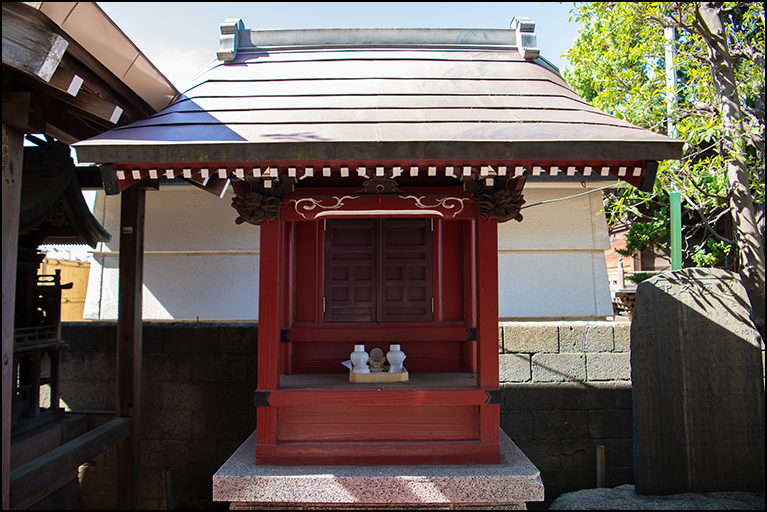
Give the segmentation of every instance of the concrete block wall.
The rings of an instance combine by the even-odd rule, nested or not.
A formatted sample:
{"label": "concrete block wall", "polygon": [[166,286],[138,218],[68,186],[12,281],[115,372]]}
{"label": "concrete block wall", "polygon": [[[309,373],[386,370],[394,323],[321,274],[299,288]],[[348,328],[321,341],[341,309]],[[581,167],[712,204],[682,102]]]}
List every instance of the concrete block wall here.
{"label": "concrete block wall", "polygon": [[[257,386],[256,369],[257,328],[255,323],[163,323],[144,323],[142,370],[143,374],[141,398],[143,436],[141,443],[142,472],[141,491],[143,509],[164,509],[163,469],[170,469],[173,504],[176,509],[227,509],[227,503],[212,503],[212,476],[255,428],[255,411],[253,393]],[[81,322],[64,324],[62,336],[71,346],[62,356],[61,397],[67,409],[77,411],[114,411],[116,387],[116,322]],[[88,509],[115,509],[115,447],[79,469],[84,506]]]}
{"label": "concrete block wall", "polygon": [[596,445],[604,445],[606,462],[605,485],[610,487],[633,482],[633,417],[630,364],[630,324],[621,322],[585,321],[581,322],[502,322],[499,327],[499,374],[503,397],[501,412],[501,427],[541,471],[548,503],[560,493],[596,487]]}
{"label": "concrete block wall", "polygon": [[[561,493],[596,486],[596,445],[606,445],[606,486],[633,483],[633,419],[629,361],[629,324],[606,322],[502,322],[499,326],[500,381],[503,394],[500,425],[541,471],[546,491],[546,506]],[[142,437],[142,509],[164,509],[162,470],[170,468],[174,506],[179,509],[226,509],[228,504],[211,502],[213,474],[255,429],[253,393],[257,386],[257,323],[182,322],[146,322],[143,329]],[[61,393],[63,406],[70,411],[115,411],[116,322],[76,322],[63,324],[63,337],[71,346],[62,356]],[[112,509],[115,505],[115,452],[114,447],[81,468],[80,477],[84,503],[87,509]]]}

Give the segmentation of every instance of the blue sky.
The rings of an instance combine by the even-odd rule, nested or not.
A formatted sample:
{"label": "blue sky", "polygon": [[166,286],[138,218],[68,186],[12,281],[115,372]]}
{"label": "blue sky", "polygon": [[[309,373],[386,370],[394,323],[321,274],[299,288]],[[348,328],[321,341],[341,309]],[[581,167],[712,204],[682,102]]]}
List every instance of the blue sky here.
{"label": "blue sky", "polygon": [[219,45],[219,26],[226,18],[241,18],[248,29],[347,28],[507,28],[513,16],[526,16],[536,23],[536,32],[542,55],[562,70],[568,63],[564,55],[577,37],[578,27],[576,21],[568,22],[573,2],[298,2],[294,3],[272,2],[153,2],[149,3],[127,2],[98,2],[99,6],[174,85],[182,91],[197,71],[214,58]]}

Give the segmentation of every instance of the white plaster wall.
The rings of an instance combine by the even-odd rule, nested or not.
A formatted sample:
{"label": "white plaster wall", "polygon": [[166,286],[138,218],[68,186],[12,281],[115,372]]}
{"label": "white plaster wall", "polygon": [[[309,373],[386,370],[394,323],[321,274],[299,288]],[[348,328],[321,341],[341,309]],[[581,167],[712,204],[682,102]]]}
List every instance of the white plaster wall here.
{"label": "white plaster wall", "polygon": [[[143,318],[148,320],[191,319],[256,319],[258,310],[259,257],[259,227],[248,224],[235,225],[237,214],[231,206],[231,194],[222,199],[188,185],[166,185],[159,191],[146,191],[146,221],[143,300]],[[117,319],[120,196],[108,196],[98,193],[94,214],[113,236],[111,243],[99,245],[95,263],[91,267],[84,319]]]}
{"label": "white plaster wall", "polygon": [[[149,320],[191,319],[210,320],[257,319],[258,309],[259,257],[259,227],[248,224],[235,225],[237,214],[231,207],[231,194],[222,199],[188,185],[166,185],[159,191],[147,191],[143,318]],[[503,319],[579,319],[611,316],[612,310],[604,252],[610,245],[599,191],[588,195],[524,209],[524,222],[510,221],[499,225],[499,316]],[[91,268],[84,319],[117,319],[120,196],[107,196],[98,193],[94,214],[113,236],[111,243],[100,245]],[[579,185],[554,188],[528,183],[525,189],[526,205],[585,192]]]}
{"label": "white plaster wall", "polygon": [[[550,319],[601,318],[613,315],[604,252],[611,246],[604,215],[599,213],[602,208],[601,192],[594,192],[580,197],[528,207],[522,211],[524,218],[523,222],[509,221],[499,225],[499,318],[504,319]],[[533,183],[525,187],[524,195],[527,206],[535,203],[572,196],[586,191],[577,183],[570,187],[536,187]]]}

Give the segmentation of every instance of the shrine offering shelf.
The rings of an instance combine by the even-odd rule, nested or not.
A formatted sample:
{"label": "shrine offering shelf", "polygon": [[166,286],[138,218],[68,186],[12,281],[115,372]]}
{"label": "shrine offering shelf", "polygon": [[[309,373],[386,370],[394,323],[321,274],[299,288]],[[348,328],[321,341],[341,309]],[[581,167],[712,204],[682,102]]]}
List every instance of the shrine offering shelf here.
{"label": "shrine offering shelf", "polygon": [[349,383],[347,374],[304,374],[282,375],[279,389],[258,396],[260,400],[266,400],[271,406],[319,406],[364,407],[372,404],[409,407],[416,406],[478,406],[488,404],[494,390],[485,390],[476,386],[476,375],[465,373],[434,373],[432,374],[412,374],[409,382],[377,383]]}
{"label": "shrine offering shelf", "polygon": [[471,373],[410,373],[408,382],[377,383],[350,383],[348,377],[348,373],[324,374],[315,374],[306,373],[302,374],[280,375],[279,390],[308,390],[358,391],[375,390],[394,390],[399,391],[433,389],[477,389],[476,375]]}

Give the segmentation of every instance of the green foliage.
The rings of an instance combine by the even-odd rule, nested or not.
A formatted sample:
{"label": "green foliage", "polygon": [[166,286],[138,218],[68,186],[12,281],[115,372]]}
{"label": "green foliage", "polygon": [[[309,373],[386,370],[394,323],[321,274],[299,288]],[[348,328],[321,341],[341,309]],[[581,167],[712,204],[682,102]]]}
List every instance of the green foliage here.
{"label": "green foliage", "polygon": [[706,266],[713,266],[725,258],[725,256],[729,254],[732,248],[732,245],[724,241],[715,241],[712,237],[706,240],[706,245],[709,250],[708,252],[702,247],[698,247],[691,257],[697,266],[703,267]]}
{"label": "green foliage", "polygon": [[721,264],[732,246],[721,231],[724,222],[718,222],[729,214],[729,189],[726,165],[736,152],[745,159],[749,173],[749,187],[755,203],[764,203],[764,4],[725,2],[725,25],[743,116],[743,130],[736,132],[726,126],[713,81],[708,44],[695,27],[694,4],[689,2],[595,2],[579,4],[571,11],[580,25],[579,37],[567,55],[573,68],[564,70],[564,78],[582,98],[602,110],[636,125],[666,134],[669,115],[667,111],[664,26],[676,28],[677,107],[673,119],[679,138],[686,141],[684,160],[661,162],[654,192],[647,195],[632,187],[611,190],[605,194],[605,213],[610,225],[629,224],[627,253],[651,249],[664,250],[660,242],[669,229],[668,209],[670,188],[674,186],[681,192],[684,223],[684,259],[697,265],[706,266]]}
{"label": "green foliage", "polygon": [[657,241],[668,233],[668,208],[661,208],[652,212],[654,215],[653,219],[647,222],[634,222],[627,236],[626,249],[616,249],[617,253],[623,256],[628,257],[632,256],[636,251],[646,251],[651,249],[654,244],[663,247],[667,245]]}
{"label": "green foliage", "polygon": [[652,276],[648,273],[642,272],[636,272],[634,273],[626,276],[626,279],[636,284],[638,284],[645,280],[650,278]]}

